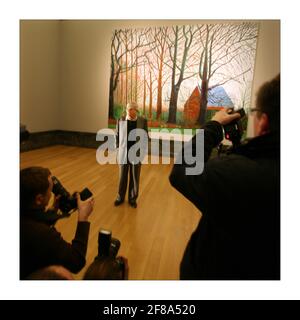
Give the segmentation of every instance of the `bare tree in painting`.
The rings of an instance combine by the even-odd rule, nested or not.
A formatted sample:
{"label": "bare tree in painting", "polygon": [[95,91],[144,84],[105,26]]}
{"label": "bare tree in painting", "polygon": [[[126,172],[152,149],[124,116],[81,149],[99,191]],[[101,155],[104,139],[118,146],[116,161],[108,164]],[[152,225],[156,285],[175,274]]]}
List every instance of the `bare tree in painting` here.
{"label": "bare tree in painting", "polygon": [[[156,69],[157,73],[157,94],[156,111],[157,109],[156,118],[158,120],[160,120],[162,111],[162,93],[163,87],[166,82],[167,77],[167,73],[163,73],[164,63],[167,46],[167,37],[168,27],[161,27],[159,28],[155,28],[154,31],[154,35],[155,47],[153,51],[155,58],[154,62],[155,60],[154,68]],[[164,78],[165,75],[165,80]]]}
{"label": "bare tree in painting", "polygon": [[[153,43],[148,35],[152,28],[144,28],[146,29],[133,30],[127,30],[127,34],[125,36],[125,48],[128,54],[126,62],[125,75],[126,90],[127,94],[125,104],[129,101],[137,101],[138,95],[138,89],[139,85],[138,80],[138,72],[139,68],[143,65],[143,58],[145,54],[145,50],[149,50]],[[130,78],[129,75],[129,70],[130,72]]]}
{"label": "bare tree in painting", "polygon": [[190,74],[191,75],[185,77],[185,72],[187,61],[188,54],[191,47],[195,31],[192,26],[176,26],[171,28],[172,34],[168,36],[168,45],[170,60],[170,64],[166,62],[166,63],[171,69],[171,90],[169,106],[169,110],[168,123],[176,124],[177,103],[180,87],[183,81],[195,75],[194,73]]}
{"label": "bare tree in painting", "polygon": [[[198,74],[201,81],[200,98],[200,112],[198,121],[200,125],[204,124],[207,107],[208,95],[208,91],[218,86],[220,86],[230,81],[239,81],[240,77],[251,71],[252,67],[249,62],[255,53],[255,46],[257,35],[257,29],[255,24],[251,23],[244,23],[240,24],[222,24],[210,25],[210,24],[198,26],[199,46],[198,58],[199,62]],[[237,64],[240,70],[237,73]]]}
{"label": "bare tree in painting", "polygon": [[240,81],[240,87],[237,95],[235,98],[235,105],[237,108],[238,109],[242,108],[246,110],[250,108],[251,96],[251,81],[243,76],[241,80]]}
{"label": "bare tree in painting", "polygon": [[113,35],[111,47],[111,70],[110,74],[109,95],[109,118],[113,119],[114,117],[114,92],[117,88],[118,80],[122,67],[121,62],[122,57],[125,53],[120,53],[121,51],[121,41],[120,36],[121,30],[115,30]]}
{"label": "bare tree in painting", "polygon": [[143,115],[145,116],[146,100],[146,93],[147,95],[146,86],[146,62],[144,59],[143,66],[143,106],[142,104]]}
{"label": "bare tree in painting", "polygon": [[[114,93],[118,85],[120,74],[124,72],[123,82],[124,80],[124,94],[121,96],[125,98],[122,102],[126,105],[128,101],[128,98],[133,99],[132,89],[133,91],[133,67],[138,68],[138,61],[139,57],[138,53],[138,49],[149,45],[145,43],[146,38],[145,35],[150,29],[141,30],[141,31],[125,29],[126,30],[115,30],[113,36],[111,46],[111,71],[110,75],[109,98],[109,117],[112,118],[114,117],[113,107],[114,109]],[[129,93],[129,70],[130,72],[130,84],[131,88]],[[123,84],[121,84],[121,93],[123,90]],[[134,38],[134,34],[136,35]]]}
{"label": "bare tree in painting", "polygon": [[148,119],[151,120],[153,119],[153,113],[152,115],[153,109],[153,96],[156,90],[157,90],[157,85],[155,88],[155,84],[157,81],[155,75],[155,73],[153,63],[152,61],[147,54],[145,57],[147,61],[147,70],[145,74],[145,83],[147,87],[148,90],[147,90],[149,98],[148,109]]}
{"label": "bare tree in painting", "polygon": [[[163,88],[165,84],[169,77],[169,73],[164,72],[164,66],[165,58],[167,51],[167,35],[168,27],[158,27],[150,30],[147,36],[148,38],[146,42],[152,44],[148,46],[147,50],[144,50],[143,55],[146,59],[149,72],[149,76],[147,82],[146,81],[149,91],[149,114],[152,119],[152,109],[155,102],[156,102],[156,120],[160,120],[162,112],[162,94]],[[156,92],[156,100],[153,96],[155,90]],[[154,82],[158,86],[154,87]]]}

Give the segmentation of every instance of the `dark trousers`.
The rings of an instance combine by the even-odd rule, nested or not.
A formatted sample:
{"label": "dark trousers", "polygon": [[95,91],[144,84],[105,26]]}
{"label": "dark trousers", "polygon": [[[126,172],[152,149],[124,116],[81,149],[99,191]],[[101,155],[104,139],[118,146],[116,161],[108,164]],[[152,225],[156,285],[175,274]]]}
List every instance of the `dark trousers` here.
{"label": "dark trousers", "polygon": [[117,199],[123,201],[125,197],[127,188],[128,180],[128,172],[129,174],[129,183],[128,198],[129,202],[135,202],[138,196],[139,186],[139,182],[141,166],[141,163],[137,164],[134,164],[129,163],[125,164],[119,165],[119,189]]}

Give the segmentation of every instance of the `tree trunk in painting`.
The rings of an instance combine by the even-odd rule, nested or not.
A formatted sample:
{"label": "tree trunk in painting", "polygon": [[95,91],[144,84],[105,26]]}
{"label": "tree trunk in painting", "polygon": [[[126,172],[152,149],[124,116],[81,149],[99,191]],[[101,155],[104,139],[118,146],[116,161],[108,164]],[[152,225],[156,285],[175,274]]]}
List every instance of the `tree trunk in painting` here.
{"label": "tree trunk in painting", "polygon": [[115,57],[111,56],[111,72],[110,77],[109,94],[109,119],[114,119],[114,58]]}
{"label": "tree trunk in painting", "polygon": [[158,66],[157,88],[157,113],[156,118],[157,120],[161,120],[162,108],[162,101],[163,81],[163,72],[164,60],[166,44],[166,36],[168,28],[159,28],[158,31],[159,29],[158,45],[157,47],[159,51],[157,56]]}
{"label": "tree trunk in painting", "polygon": [[202,78],[200,94],[200,111],[199,115],[198,122],[201,126],[205,123],[206,114],[208,98],[208,86],[209,82],[208,77],[208,68],[207,53],[207,49],[206,51],[204,61],[203,73]]}
{"label": "tree trunk in painting", "polygon": [[202,75],[200,74],[201,81],[200,100],[200,108],[199,112],[198,123],[199,123],[201,127],[205,122],[207,106],[208,94],[208,83],[209,81],[208,76],[209,78],[208,69],[208,49],[209,29],[207,25],[207,27],[206,44],[204,50],[203,70]]}
{"label": "tree trunk in painting", "polygon": [[[133,50],[131,50],[130,61],[131,66],[130,71],[130,101],[128,102],[132,102],[133,100],[133,89],[134,85],[133,80],[133,68],[132,66],[134,57],[133,59]],[[133,34],[131,29],[131,42],[130,42],[132,46],[133,38]]]}
{"label": "tree trunk in painting", "polygon": [[202,80],[201,86],[200,101],[200,111],[199,115],[198,122],[201,126],[205,123],[207,107],[208,97],[208,81],[206,80]]}
{"label": "tree trunk in painting", "polygon": [[174,51],[174,54],[172,58],[172,75],[171,80],[171,95],[170,99],[169,108],[168,123],[176,123],[177,102],[178,93],[178,91],[176,95],[175,85],[176,67],[177,60],[178,38],[178,26],[176,26],[175,31]]}
{"label": "tree trunk in painting", "polygon": [[125,51],[126,49],[125,54],[125,105],[127,105],[128,97],[128,50],[127,45],[128,47],[127,40],[127,36],[125,32]]}
{"label": "tree trunk in painting", "polygon": [[172,58],[172,78],[171,95],[169,107],[169,112],[168,123],[176,124],[177,108],[178,96],[181,84],[187,78],[184,78],[184,74],[186,66],[187,59],[188,53],[192,42],[193,36],[193,32],[192,34],[190,27],[187,31],[184,25],[182,28],[182,32],[184,36],[185,40],[184,42],[182,59],[180,64],[179,73],[179,77],[176,83],[175,82],[176,73],[178,68],[177,64],[178,60],[177,54],[178,52],[178,44],[179,30],[177,25],[175,31],[174,50],[174,54]]}
{"label": "tree trunk in painting", "polygon": [[138,57],[137,46],[135,52],[136,57],[136,61],[135,74],[135,88],[134,97],[134,101],[137,102],[138,92]]}
{"label": "tree trunk in painting", "polygon": [[145,116],[146,99],[146,80],[145,67],[145,63],[143,68],[144,70],[143,88],[143,115]]}
{"label": "tree trunk in painting", "polygon": [[[119,102],[122,106],[124,103],[124,87],[123,72],[121,72],[120,77],[120,98]],[[121,67],[123,67],[123,63],[122,48],[121,51],[121,57],[120,61]]]}
{"label": "tree trunk in painting", "polygon": [[157,112],[156,119],[159,120],[160,120],[162,111],[162,79],[163,61],[163,55],[162,53],[159,68],[158,78],[157,91]]}
{"label": "tree trunk in painting", "polygon": [[175,124],[176,124],[176,117],[177,109],[178,93],[179,91],[177,86],[173,86],[172,88],[170,101],[169,108],[169,112],[168,123]]}
{"label": "tree trunk in painting", "polygon": [[153,98],[152,87],[152,74],[150,70],[150,81],[149,96],[149,120],[152,120],[152,102]]}

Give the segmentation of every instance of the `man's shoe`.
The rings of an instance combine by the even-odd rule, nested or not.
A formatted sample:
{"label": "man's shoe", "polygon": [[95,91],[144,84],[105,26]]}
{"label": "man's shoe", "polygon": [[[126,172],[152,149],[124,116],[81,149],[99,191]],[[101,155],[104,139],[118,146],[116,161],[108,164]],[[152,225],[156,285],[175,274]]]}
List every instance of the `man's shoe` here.
{"label": "man's shoe", "polygon": [[129,201],[130,206],[134,208],[137,208],[137,204],[136,201]]}
{"label": "man's shoe", "polygon": [[122,200],[117,199],[116,201],[115,199],[114,206],[118,206],[122,204],[124,201]]}

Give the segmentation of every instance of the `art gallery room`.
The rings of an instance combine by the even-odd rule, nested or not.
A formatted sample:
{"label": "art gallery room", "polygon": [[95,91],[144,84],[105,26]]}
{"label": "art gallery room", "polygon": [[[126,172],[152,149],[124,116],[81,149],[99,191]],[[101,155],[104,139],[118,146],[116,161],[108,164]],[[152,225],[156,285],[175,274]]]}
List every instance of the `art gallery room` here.
{"label": "art gallery room", "polygon": [[[212,186],[212,181],[208,181],[210,193],[205,187],[206,200],[197,199],[197,193],[190,195],[191,188],[183,177],[170,179],[176,156],[183,146],[220,111],[243,109],[246,115],[238,119],[243,128],[239,140],[254,137],[252,114],[258,89],[280,73],[280,20],[20,20],[20,163],[21,187],[28,188],[20,195],[26,212],[31,204],[38,223],[27,222],[22,234],[22,216],[21,212],[20,265],[20,279],[97,279],[96,270],[90,270],[91,265],[105,256],[108,262],[100,265],[98,279],[159,280],[200,279],[235,279],[277,279],[278,275],[263,273],[259,276],[233,272],[234,268],[242,268],[244,256],[242,252],[239,266],[226,266],[219,274],[215,265],[224,263],[221,257],[207,255],[191,258],[190,267],[181,263],[191,252],[185,252],[191,237],[203,217],[202,208],[206,209],[209,201],[216,203],[220,200],[221,188]],[[147,147],[141,165],[120,165],[116,160],[124,142],[133,128],[146,129]],[[220,223],[208,221],[206,232],[201,233],[203,247],[196,249],[205,252],[219,251],[224,234],[216,235],[226,217]],[[207,271],[208,264],[204,263],[202,276],[197,275],[194,258],[210,259],[214,271]],[[229,197],[240,191],[225,185],[224,193]],[[207,239],[213,234],[219,239],[204,248]],[[224,138],[223,147],[228,150],[234,142]],[[218,149],[212,148],[211,157],[218,157]],[[22,198],[31,191],[31,202]],[[223,253],[230,260],[235,251]],[[42,180],[46,173],[46,189]],[[215,171],[214,179],[218,179],[219,172]],[[49,274],[55,269],[60,275]],[[232,243],[240,242],[232,236]],[[174,176],[182,171],[178,168]]]}

